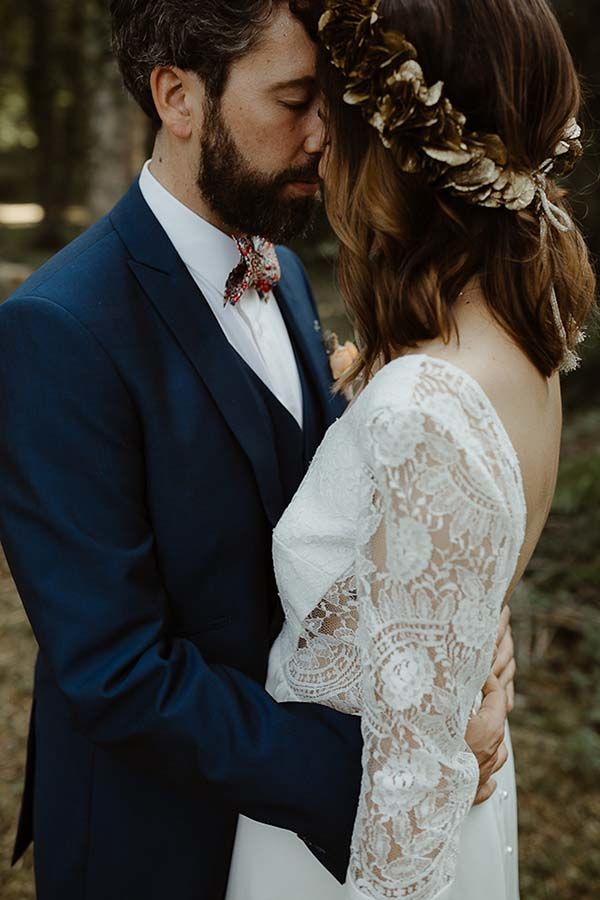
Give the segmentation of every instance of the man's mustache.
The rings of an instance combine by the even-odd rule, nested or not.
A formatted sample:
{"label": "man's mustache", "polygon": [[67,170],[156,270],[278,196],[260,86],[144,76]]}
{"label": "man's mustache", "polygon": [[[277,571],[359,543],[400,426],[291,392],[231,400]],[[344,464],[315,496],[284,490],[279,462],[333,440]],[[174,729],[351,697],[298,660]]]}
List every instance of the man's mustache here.
{"label": "man's mustache", "polygon": [[320,157],[304,166],[291,168],[282,173],[277,177],[276,182],[278,187],[294,182],[307,182],[311,183],[319,181],[319,169]]}

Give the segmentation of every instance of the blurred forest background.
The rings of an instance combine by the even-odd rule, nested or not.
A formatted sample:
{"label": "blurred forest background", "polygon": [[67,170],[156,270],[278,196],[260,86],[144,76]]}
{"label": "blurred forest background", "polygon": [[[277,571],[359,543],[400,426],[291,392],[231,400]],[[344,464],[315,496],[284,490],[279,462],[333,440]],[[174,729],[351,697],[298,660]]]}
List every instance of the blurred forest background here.
{"label": "blurred forest background", "polygon": [[[563,458],[554,510],[543,540],[513,603],[519,666],[518,697],[512,720],[520,793],[522,896],[526,900],[589,900],[600,897],[600,402],[600,345],[592,335],[582,370],[564,380],[566,410]],[[0,0],[0,303],[33,269],[113,205],[149,155],[150,137],[144,118],[124,95],[110,52],[105,0]],[[0,895],[3,900],[34,898],[31,853],[11,871],[9,861],[21,789],[35,644],[0,550]],[[585,120],[588,154],[572,181],[577,216],[585,230],[596,258],[600,250],[600,197],[597,189],[600,158],[600,8],[597,0],[558,0],[557,10],[585,82],[589,102]],[[349,333],[333,277],[334,242],[323,220],[312,237],[297,247],[309,267],[326,324],[345,336]]]}

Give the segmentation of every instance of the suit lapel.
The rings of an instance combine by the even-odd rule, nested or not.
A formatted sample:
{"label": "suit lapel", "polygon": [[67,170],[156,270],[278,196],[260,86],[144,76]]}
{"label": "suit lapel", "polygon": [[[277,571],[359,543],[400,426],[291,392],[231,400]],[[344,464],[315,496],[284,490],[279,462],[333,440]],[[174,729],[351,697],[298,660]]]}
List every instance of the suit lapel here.
{"label": "suit lapel", "polygon": [[272,525],[276,524],[286,505],[278,472],[278,461],[271,419],[249,379],[244,362],[227,340],[205,299],[144,200],[136,183],[110,216],[113,223],[131,252],[130,268],[147,296],[206,386],[231,430],[246,454],[252,466],[267,515]]}

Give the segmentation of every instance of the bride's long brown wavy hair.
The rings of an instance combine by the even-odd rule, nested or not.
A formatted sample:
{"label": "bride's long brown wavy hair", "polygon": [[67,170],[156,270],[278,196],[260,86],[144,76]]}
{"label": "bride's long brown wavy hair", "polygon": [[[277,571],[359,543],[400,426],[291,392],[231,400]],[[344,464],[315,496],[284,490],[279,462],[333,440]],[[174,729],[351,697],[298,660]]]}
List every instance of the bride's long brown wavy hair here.
{"label": "bride's long brown wavy hair", "polygon": [[[343,103],[344,81],[322,47],[320,69],[329,141],[325,181],[326,209],[340,243],[339,282],[359,343],[361,355],[338,388],[357,378],[368,379],[375,367],[424,341],[441,337],[447,342],[455,331],[453,306],[468,283],[477,277],[492,314],[542,374],[548,378],[559,366],[565,351],[551,309],[551,287],[555,286],[563,323],[572,323],[571,336],[583,325],[594,304],[595,278],[585,243],[579,230],[564,233],[549,227],[546,252],[542,248],[539,216],[533,207],[519,213],[473,206],[433,188],[420,176],[403,174],[359,110]],[[450,102],[466,116],[469,131],[499,134],[507,146],[510,163],[516,170],[534,172],[551,156],[569,120],[579,114],[581,103],[580,81],[561,29],[546,0],[381,0],[379,12],[388,27],[402,32],[415,45],[428,85],[442,79]],[[568,210],[565,189],[550,179],[547,193],[552,202]],[[299,1],[300,15],[314,23],[319,4]]]}

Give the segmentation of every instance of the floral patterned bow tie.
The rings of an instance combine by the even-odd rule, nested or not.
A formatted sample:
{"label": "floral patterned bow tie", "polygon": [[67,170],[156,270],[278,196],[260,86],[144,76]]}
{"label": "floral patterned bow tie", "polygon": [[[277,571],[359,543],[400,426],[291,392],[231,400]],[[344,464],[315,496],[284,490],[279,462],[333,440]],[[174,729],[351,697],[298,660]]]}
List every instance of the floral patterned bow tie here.
{"label": "floral patterned bow tie", "polygon": [[279,281],[281,277],[281,271],[274,245],[265,239],[258,237],[242,237],[235,240],[241,256],[240,261],[229,276],[226,285],[224,297],[225,305],[230,304],[234,306],[238,303],[247,289],[254,288],[257,292],[261,300],[266,301],[271,290]]}

